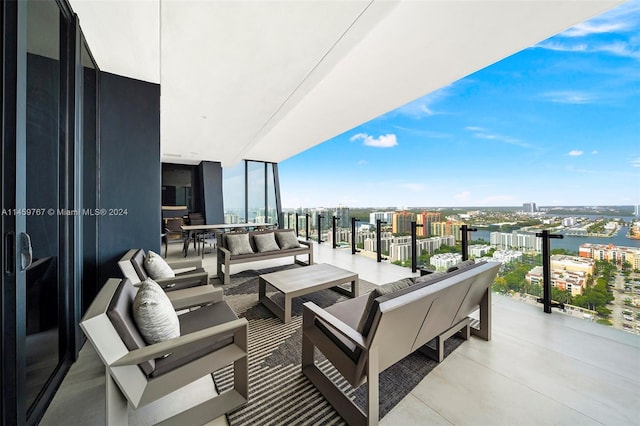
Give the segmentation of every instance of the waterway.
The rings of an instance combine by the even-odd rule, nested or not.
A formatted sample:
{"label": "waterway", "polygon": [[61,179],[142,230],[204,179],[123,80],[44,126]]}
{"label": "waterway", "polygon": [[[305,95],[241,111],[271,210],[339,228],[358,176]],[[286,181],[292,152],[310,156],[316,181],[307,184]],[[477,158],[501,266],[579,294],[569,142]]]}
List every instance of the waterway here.
{"label": "waterway", "polygon": [[[629,230],[629,227],[621,227],[617,233],[614,236],[605,238],[570,236],[564,235],[562,239],[551,239],[551,249],[564,249],[578,253],[579,245],[584,243],[603,244],[612,244],[617,246],[632,247],[636,247],[640,248],[640,240],[635,240],[627,238],[626,236]],[[477,231],[472,233],[472,239],[475,240],[482,239],[488,242],[490,241],[490,231],[479,229]]]}

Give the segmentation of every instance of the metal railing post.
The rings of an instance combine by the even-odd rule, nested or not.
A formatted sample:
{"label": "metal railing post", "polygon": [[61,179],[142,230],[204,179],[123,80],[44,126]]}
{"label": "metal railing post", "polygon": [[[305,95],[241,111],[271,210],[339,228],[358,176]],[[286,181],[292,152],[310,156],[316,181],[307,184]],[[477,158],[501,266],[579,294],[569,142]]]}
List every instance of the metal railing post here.
{"label": "metal railing post", "polygon": [[556,234],[550,234],[548,230],[544,230],[540,233],[536,233],[536,237],[542,237],[542,249],[543,271],[543,297],[537,299],[537,303],[543,303],[545,313],[552,313],[551,307],[558,307],[564,310],[564,303],[552,302],[551,297],[551,276],[550,253],[550,239],[562,239],[564,235]]}
{"label": "metal railing post", "polygon": [[352,254],[356,254],[358,252],[356,244],[356,221],[360,221],[354,217],[352,217],[351,220],[351,236]]}
{"label": "metal railing post", "polygon": [[386,224],[388,222],[384,222],[380,219],[376,219],[376,244],[377,258],[377,262],[381,262],[382,261],[381,240],[381,226],[382,224]]}
{"label": "metal railing post", "polygon": [[411,256],[412,272],[416,272],[417,270],[417,231],[416,233],[417,227],[423,227],[423,224],[417,224],[414,220],[411,224]]}
{"label": "metal railing post", "polygon": [[299,237],[299,214],[297,213],[295,213],[295,227],[296,237]]}
{"label": "metal railing post", "polygon": [[477,229],[475,228],[470,228],[465,224],[460,227],[462,239],[462,259],[463,261],[468,260],[469,256],[468,254],[469,238],[469,233],[477,231]]}
{"label": "metal railing post", "polygon": [[305,215],[305,221],[306,221],[305,225],[306,235],[306,240],[308,240],[310,239],[309,226],[309,215],[307,212]]}
{"label": "metal railing post", "polygon": [[337,220],[339,219],[338,217],[334,215],[332,218],[332,245],[334,249],[337,248]]}
{"label": "metal railing post", "polygon": [[317,228],[318,234],[317,241],[318,239],[318,244],[321,244],[323,241],[321,237],[321,228],[322,224],[321,223],[321,219],[325,217],[324,216],[319,214],[317,216]]}

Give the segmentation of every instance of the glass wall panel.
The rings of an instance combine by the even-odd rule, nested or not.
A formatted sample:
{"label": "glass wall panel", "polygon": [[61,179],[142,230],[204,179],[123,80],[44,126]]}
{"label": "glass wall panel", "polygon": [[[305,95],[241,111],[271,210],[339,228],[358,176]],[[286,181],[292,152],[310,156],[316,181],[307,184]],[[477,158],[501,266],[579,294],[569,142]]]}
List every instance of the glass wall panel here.
{"label": "glass wall panel", "polygon": [[[82,130],[82,179],[80,183],[82,187],[82,205],[84,209],[93,210],[98,206],[97,193],[97,116],[97,74],[96,67],[85,43],[82,43],[81,55],[82,73],[82,118],[81,122]],[[81,289],[82,293],[82,314],[86,311],[96,294],[99,285],[97,275],[97,217],[93,215],[82,215],[82,250],[83,268]]]}
{"label": "glass wall panel", "polygon": [[232,168],[223,168],[223,188],[224,216],[225,214],[224,222],[229,224],[238,223],[246,223],[245,206],[245,161]]}
{"label": "glass wall panel", "polygon": [[27,208],[43,214],[26,215],[26,229],[31,238],[33,250],[33,262],[26,272],[26,407],[31,405],[57,366],[59,359],[59,310],[60,294],[58,277],[60,260],[59,253],[59,187],[61,140],[64,130],[61,124],[61,79],[60,44],[61,22],[60,12],[55,2],[29,1],[27,7],[27,87],[26,100],[27,104],[26,129],[26,194]]}
{"label": "glass wall panel", "polygon": [[278,223],[278,216],[276,200],[275,184],[273,168],[274,168],[274,164],[270,163],[267,163],[266,171],[267,175],[266,177],[267,187],[266,186],[267,194],[267,214],[265,219],[265,223],[275,224]]}
{"label": "glass wall panel", "polygon": [[266,220],[266,213],[265,208],[266,204],[265,183],[265,163],[251,161],[247,161],[247,216],[247,222],[252,223],[264,223]]}

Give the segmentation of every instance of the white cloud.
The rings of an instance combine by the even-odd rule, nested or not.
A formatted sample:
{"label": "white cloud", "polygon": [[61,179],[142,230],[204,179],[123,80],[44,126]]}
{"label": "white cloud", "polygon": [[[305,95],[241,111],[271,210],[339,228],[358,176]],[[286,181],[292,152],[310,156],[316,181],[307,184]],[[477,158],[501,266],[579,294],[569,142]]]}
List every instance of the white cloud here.
{"label": "white cloud", "polygon": [[575,91],[556,91],[552,92],[548,92],[540,95],[550,101],[555,103],[574,104],[584,104],[591,103],[595,100],[595,96],[585,92]]}
{"label": "white cloud", "polygon": [[460,193],[454,195],[454,198],[460,201],[465,201],[469,199],[470,197],[470,192],[468,191],[464,191]]}
{"label": "white cloud", "polygon": [[454,85],[461,85],[462,80],[444,87],[399,107],[390,113],[393,115],[405,115],[415,119],[419,119],[442,113],[435,110],[433,106],[442,100],[453,95],[454,89]]}
{"label": "white cloud", "polygon": [[533,46],[536,48],[540,48],[548,50],[567,52],[584,52],[588,51],[588,45],[584,43],[576,44],[569,44],[563,43],[556,41],[545,41]]}
{"label": "white cloud", "polygon": [[362,140],[363,145],[368,146],[380,148],[389,148],[398,145],[397,139],[395,134],[380,135],[377,139],[365,133],[358,133],[350,138],[350,141],[353,142],[358,140]]}
{"label": "white cloud", "polygon": [[632,167],[636,168],[640,168],[640,157],[637,157],[631,161]]}
{"label": "white cloud", "polygon": [[475,126],[468,126],[464,128],[465,130],[475,132],[484,132],[487,130],[481,127]]}
{"label": "white cloud", "polygon": [[582,156],[584,153],[584,151],[580,150],[572,150],[566,155],[573,156]]}
{"label": "white cloud", "polygon": [[600,153],[596,150],[594,150],[590,153],[593,155],[596,155]]}
{"label": "white cloud", "polygon": [[605,21],[597,22],[595,20],[582,23],[570,28],[559,35],[566,37],[581,37],[593,34],[597,34],[618,32],[627,30],[629,27],[629,22],[609,22]]}
{"label": "white cloud", "polygon": [[527,148],[532,147],[528,143],[524,142],[512,137],[493,133],[480,132],[473,135],[476,138],[481,139],[492,140],[512,145],[519,146]]}

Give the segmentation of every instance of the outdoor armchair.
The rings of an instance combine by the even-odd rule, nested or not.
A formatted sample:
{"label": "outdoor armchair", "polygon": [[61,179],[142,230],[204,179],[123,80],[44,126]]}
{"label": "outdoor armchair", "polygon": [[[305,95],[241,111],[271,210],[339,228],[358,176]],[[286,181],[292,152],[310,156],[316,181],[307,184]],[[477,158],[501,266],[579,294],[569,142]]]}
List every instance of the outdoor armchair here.
{"label": "outdoor armchair", "polygon": [[224,301],[208,304],[178,316],[181,335],[158,343],[147,344],[136,322],[133,302],[138,291],[129,280],[109,279],[100,291],[80,323],[82,329],[98,354],[105,367],[106,381],[106,424],[128,424],[128,406],[134,409],[159,399],[228,365],[233,364],[234,384],[233,388],[164,420],[161,424],[204,424],[246,403],[248,392],[247,320],[238,318],[230,307]]}
{"label": "outdoor armchair", "polygon": [[[166,262],[171,268],[175,274],[175,277],[161,278],[151,278],[155,281],[163,288],[168,291],[208,284],[209,277],[207,272],[202,267],[202,259],[194,259],[192,260],[183,260]],[[143,249],[131,249],[125,253],[123,257],[118,261],[118,265],[125,278],[128,278],[135,285],[147,279],[150,275],[145,266],[145,259],[147,255]]]}

